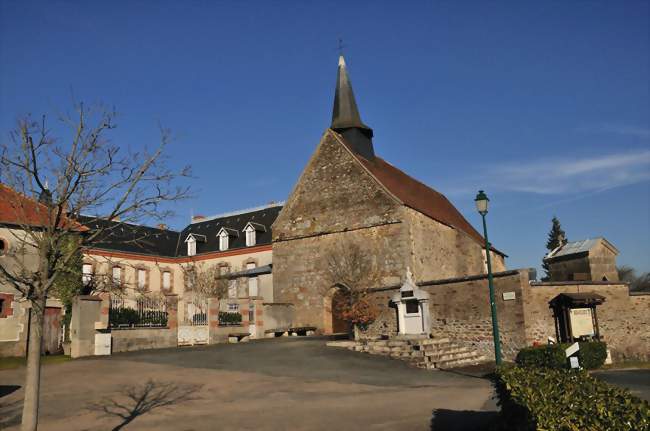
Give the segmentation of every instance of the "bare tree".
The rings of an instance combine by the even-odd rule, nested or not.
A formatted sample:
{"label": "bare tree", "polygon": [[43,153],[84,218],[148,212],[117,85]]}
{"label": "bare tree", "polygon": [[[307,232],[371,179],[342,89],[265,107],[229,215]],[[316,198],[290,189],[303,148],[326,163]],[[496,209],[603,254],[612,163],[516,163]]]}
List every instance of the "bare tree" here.
{"label": "bare tree", "polygon": [[105,221],[140,222],[167,217],[171,213],[164,204],[188,197],[188,188],[175,185],[178,178],[190,175],[186,167],[175,171],[169,168],[163,152],[170,139],[169,131],[161,129],[162,141],[151,151],[131,152],[111,142],[107,136],[115,127],[115,112],[101,108],[89,109],[81,104],[75,106],[73,114],[62,116],[52,125],[63,134],[69,135],[69,141],[56,139],[45,116],[35,122],[29,116],[19,120],[16,130],[11,133],[9,142],[0,144],[0,182],[5,184],[7,193],[15,194],[10,203],[14,225],[12,251],[0,264],[0,280],[16,289],[32,306],[22,425],[22,430],[37,430],[40,377],[40,352],[46,299],[52,294],[54,285],[75,258],[101,240],[113,229],[119,228],[120,223],[105,223]]}
{"label": "bare tree", "polygon": [[629,283],[629,287],[630,291],[635,292],[643,292],[650,291],[650,273],[646,272],[638,275],[635,269],[626,265],[622,265],[624,266],[617,267],[619,278],[622,281]]}
{"label": "bare tree", "polygon": [[376,262],[369,253],[365,252],[359,245],[352,243],[339,243],[334,249],[327,254],[327,273],[329,284],[328,288],[335,286],[341,289],[344,299],[333,306],[338,307],[344,319],[353,324],[355,328],[364,327],[373,322],[379,314],[379,308],[372,296],[372,290],[380,282],[380,276]]}
{"label": "bare tree", "polygon": [[229,288],[232,282],[227,276],[226,272],[222,270],[223,266],[206,264],[199,262],[191,262],[181,266],[186,282],[186,288],[201,299],[213,298],[217,298],[221,299],[227,296]]}

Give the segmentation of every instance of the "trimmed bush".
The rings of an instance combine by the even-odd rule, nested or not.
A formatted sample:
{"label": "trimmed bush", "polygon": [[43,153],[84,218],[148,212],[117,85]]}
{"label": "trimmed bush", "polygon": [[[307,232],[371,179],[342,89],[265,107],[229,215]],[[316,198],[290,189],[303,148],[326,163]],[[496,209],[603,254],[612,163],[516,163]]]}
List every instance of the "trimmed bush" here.
{"label": "trimmed bush", "polygon": [[560,369],[567,368],[567,361],[564,349],[561,345],[555,344],[553,345],[548,345],[529,347],[524,348],[519,351],[516,357],[515,362],[520,366],[524,367],[547,368]]}
{"label": "trimmed bush", "polygon": [[594,342],[583,342],[579,343],[580,348],[578,354],[579,362],[581,366],[587,369],[593,369],[600,368],[604,363],[607,357],[607,347],[605,342],[592,341]]}
{"label": "trimmed bush", "polygon": [[558,370],[547,368],[502,367],[497,371],[495,383],[501,413],[503,429],[528,431],[529,430],[595,430],[619,431],[646,430],[650,429],[650,407],[648,403],[633,396],[626,390],[614,387],[589,376],[585,371],[569,370]]}
{"label": "trimmed bush", "polygon": [[[566,343],[558,344],[529,347],[521,349],[518,353],[515,361],[519,366],[526,367],[530,367],[560,369],[565,369],[569,368],[568,360],[565,355],[565,350],[572,344]],[[588,369],[593,369],[601,367],[604,363],[607,356],[607,347],[605,342],[590,341],[592,342],[579,342],[580,349],[577,354],[581,367]]]}

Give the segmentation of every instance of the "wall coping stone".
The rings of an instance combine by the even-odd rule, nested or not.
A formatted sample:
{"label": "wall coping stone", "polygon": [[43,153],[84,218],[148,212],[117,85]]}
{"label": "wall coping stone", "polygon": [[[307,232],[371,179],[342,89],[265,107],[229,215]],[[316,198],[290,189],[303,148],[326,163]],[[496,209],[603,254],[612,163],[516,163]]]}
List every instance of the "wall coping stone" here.
{"label": "wall coping stone", "polygon": [[[486,274],[480,274],[476,275],[472,275],[468,276],[434,280],[422,281],[415,283],[417,286],[422,287],[438,285],[458,283],[486,279],[487,281],[488,275]],[[493,278],[497,278],[510,276],[529,271],[528,269],[518,269],[514,270],[511,270],[493,273]],[[372,289],[372,291],[380,291],[397,290],[401,288],[402,284],[394,285]]]}
{"label": "wall coping stone", "polygon": [[575,280],[576,281],[565,281],[543,282],[531,282],[530,285],[534,287],[537,286],[545,286],[547,287],[558,286],[577,285],[575,286],[594,285],[623,285],[628,286],[630,282],[616,281],[595,281],[583,280],[579,281]]}

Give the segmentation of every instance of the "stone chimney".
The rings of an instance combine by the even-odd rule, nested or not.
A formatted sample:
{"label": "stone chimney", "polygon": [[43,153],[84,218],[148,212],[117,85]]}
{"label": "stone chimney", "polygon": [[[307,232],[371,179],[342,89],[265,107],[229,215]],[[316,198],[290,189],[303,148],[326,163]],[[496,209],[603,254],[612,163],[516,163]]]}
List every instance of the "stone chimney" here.
{"label": "stone chimney", "polygon": [[163,223],[158,223],[156,227],[161,230],[167,230],[167,225]]}
{"label": "stone chimney", "polygon": [[202,221],[206,219],[206,217],[202,215],[194,215],[196,216],[192,216],[192,223],[194,223]]}

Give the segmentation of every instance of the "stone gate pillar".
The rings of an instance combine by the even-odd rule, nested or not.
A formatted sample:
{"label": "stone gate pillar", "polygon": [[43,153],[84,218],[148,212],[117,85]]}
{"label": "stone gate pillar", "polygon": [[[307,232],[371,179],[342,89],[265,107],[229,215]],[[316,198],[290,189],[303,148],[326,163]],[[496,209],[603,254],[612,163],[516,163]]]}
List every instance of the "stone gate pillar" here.
{"label": "stone gate pillar", "polygon": [[[71,348],[71,357],[74,358],[94,355],[95,347],[95,343],[96,323],[103,324],[102,317],[102,308],[103,300],[100,296],[84,295],[73,298],[72,308],[72,317],[70,326]],[[108,323],[108,312],[103,319]]]}

